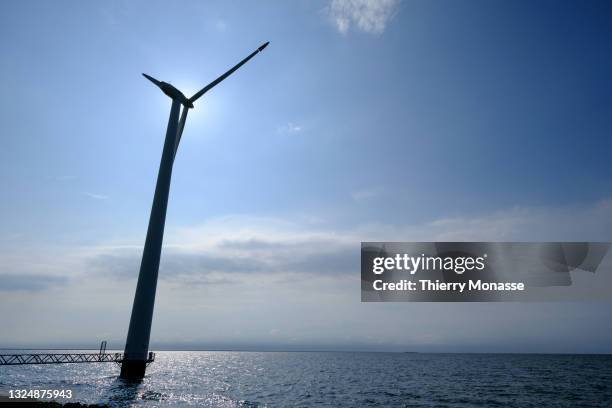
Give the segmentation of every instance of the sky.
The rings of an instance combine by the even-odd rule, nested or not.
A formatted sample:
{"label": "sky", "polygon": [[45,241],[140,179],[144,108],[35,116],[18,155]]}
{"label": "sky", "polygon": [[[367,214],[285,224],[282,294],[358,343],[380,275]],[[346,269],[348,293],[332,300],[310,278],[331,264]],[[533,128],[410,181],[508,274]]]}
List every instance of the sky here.
{"label": "sky", "polygon": [[16,1],[4,4],[0,15],[3,91],[0,95],[0,181],[3,193],[0,202],[0,347],[97,346],[105,338],[111,347],[123,348],[171,100],[140,75],[145,72],[191,95],[268,40],[271,46],[197,102],[188,120],[174,166],[151,342],[153,348],[291,349],[552,352],[612,352],[612,323],[607,312],[610,303],[425,303],[369,304],[360,302],[359,253],[360,241],[612,241],[612,53],[612,6],[606,2],[512,1],[417,1],[373,0],[268,2],[132,1]]}

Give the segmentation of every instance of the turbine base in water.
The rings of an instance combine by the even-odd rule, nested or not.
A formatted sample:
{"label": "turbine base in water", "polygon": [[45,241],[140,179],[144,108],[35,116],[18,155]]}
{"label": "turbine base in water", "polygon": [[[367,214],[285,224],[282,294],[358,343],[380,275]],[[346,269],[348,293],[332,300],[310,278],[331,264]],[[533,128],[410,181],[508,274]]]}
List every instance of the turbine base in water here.
{"label": "turbine base in water", "polygon": [[124,360],[121,366],[120,378],[128,380],[139,380],[144,378],[147,364],[147,362],[142,360]]}

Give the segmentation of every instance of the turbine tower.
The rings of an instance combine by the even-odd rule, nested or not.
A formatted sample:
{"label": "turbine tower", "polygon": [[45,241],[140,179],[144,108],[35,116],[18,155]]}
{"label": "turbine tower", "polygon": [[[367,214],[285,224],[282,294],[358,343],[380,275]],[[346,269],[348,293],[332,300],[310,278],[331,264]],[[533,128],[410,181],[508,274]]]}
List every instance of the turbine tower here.
{"label": "turbine tower", "polygon": [[153,312],[167,206],[173,163],[184,128],[188,110],[194,107],[193,103],[203,95],[224,80],[267,46],[270,42],[266,42],[229,70],[189,98],[171,84],[157,80],[149,75],[142,74],[149,80],[159,87],[172,101],[169,119],[149,222],[131,316],[120,377],[126,379],[140,379],[144,377],[146,366],[149,359],[148,351]]}

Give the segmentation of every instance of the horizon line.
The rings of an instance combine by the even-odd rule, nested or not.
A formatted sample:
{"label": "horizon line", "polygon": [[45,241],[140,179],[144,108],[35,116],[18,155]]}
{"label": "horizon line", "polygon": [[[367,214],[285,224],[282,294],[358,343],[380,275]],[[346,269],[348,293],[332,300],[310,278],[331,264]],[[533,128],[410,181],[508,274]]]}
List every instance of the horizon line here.
{"label": "horizon line", "polygon": [[[318,352],[333,353],[382,353],[405,354],[496,354],[519,355],[612,355],[612,352],[546,352],[526,351],[522,352],[514,351],[498,351],[500,352],[486,351],[481,352],[475,351],[412,351],[408,350],[404,351],[398,350],[365,350],[313,349],[171,349],[161,348],[153,352],[277,352],[314,353]],[[9,347],[0,347],[0,350],[9,350],[28,351],[26,350],[39,351],[49,350],[56,351],[62,351],[69,350],[82,351],[99,350],[99,347],[93,348],[37,348],[17,347],[13,348]],[[122,352],[122,349],[107,349],[106,352]]]}

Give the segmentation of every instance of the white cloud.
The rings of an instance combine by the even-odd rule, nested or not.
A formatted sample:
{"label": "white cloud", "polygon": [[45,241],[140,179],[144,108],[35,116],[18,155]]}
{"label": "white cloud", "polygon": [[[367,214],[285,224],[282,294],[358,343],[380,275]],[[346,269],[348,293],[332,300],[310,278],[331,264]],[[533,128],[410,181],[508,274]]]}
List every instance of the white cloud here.
{"label": "white cloud", "polygon": [[[404,225],[373,223],[358,225],[352,228],[338,229],[319,223],[313,224],[301,219],[286,219],[244,216],[228,216],[215,218],[199,225],[167,230],[161,265],[160,278],[179,285],[198,284],[223,284],[245,282],[263,275],[282,280],[288,278],[322,276],[341,280],[349,278],[353,272],[358,271],[360,241],[610,241],[612,237],[612,201],[608,200],[586,206],[572,207],[513,208],[479,216],[438,218],[429,222]],[[48,284],[54,283],[54,277],[72,280],[94,275],[104,279],[134,279],[137,275],[143,243],[135,241],[86,247],[58,248],[23,248],[23,253],[16,251],[0,253],[0,277],[18,274],[35,279],[42,275],[49,277]],[[356,196],[366,200],[373,194],[365,190]],[[20,283],[27,288],[26,281]]]}
{"label": "white cloud", "polygon": [[[282,348],[294,339],[305,348],[316,345],[348,345],[355,348],[376,347],[383,349],[509,351],[610,352],[612,326],[606,316],[607,309],[586,304],[535,304],[531,303],[485,304],[360,304],[359,257],[360,241],[489,240],[527,241],[578,240],[609,241],[612,237],[612,200],[589,205],[571,207],[513,208],[483,215],[444,218],[410,225],[366,224],[342,229],[320,222],[312,224],[301,218],[268,218],[244,216],[219,217],[196,226],[168,229],[162,256],[153,341],[193,339],[204,344],[276,344]],[[19,251],[0,249],[0,311],[5,311],[6,326],[14,328],[0,339],[0,344],[26,344],[33,341],[62,345],[67,339],[95,343],[100,334],[122,347],[139,267],[143,236],[127,242],[89,247],[20,247]]]}
{"label": "white cloud", "polygon": [[109,198],[107,195],[100,194],[88,192],[84,192],[83,194],[88,197],[97,200],[105,200]]}
{"label": "white cloud", "polygon": [[[243,283],[264,275],[269,279],[309,279],[320,276],[341,280],[349,279],[358,269],[360,241],[609,241],[612,237],[612,201],[604,201],[590,206],[550,208],[514,208],[473,217],[448,217],[411,225],[400,225],[373,223],[360,225],[346,229],[336,229],[322,225],[284,219],[243,216],[228,216],[212,219],[199,225],[167,231],[159,278],[183,286],[202,284],[224,284]],[[141,251],[141,243],[128,246],[106,246],[88,251],[75,251],[85,263],[80,269],[101,276],[129,279],[136,278]],[[368,191],[357,196],[367,200],[372,194]]]}
{"label": "white cloud", "polygon": [[302,126],[298,124],[292,122],[288,122],[287,124],[282,125],[278,127],[277,131],[281,134],[293,134],[302,131]]}
{"label": "white cloud", "polygon": [[339,32],[345,35],[353,27],[364,32],[374,34],[380,34],[384,31],[387,24],[393,17],[397,11],[399,0],[332,0],[329,9],[329,13]]}

